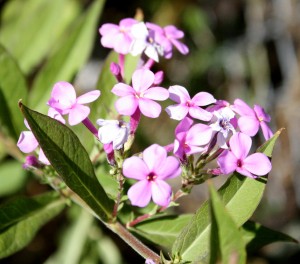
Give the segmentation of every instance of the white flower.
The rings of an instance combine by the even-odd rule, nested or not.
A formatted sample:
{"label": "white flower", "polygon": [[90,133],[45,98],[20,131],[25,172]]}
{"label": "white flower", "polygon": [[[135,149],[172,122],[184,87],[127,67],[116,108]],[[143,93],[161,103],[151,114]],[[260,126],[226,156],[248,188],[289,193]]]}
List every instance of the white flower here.
{"label": "white flower", "polygon": [[113,145],[113,149],[118,149],[122,148],[125,142],[127,141],[129,132],[129,125],[126,123],[122,121],[114,120],[109,120],[97,119],[97,124],[101,126],[98,131],[98,137],[101,143],[106,144],[112,143]]}
{"label": "white flower", "polygon": [[131,31],[131,33],[133,37],[133,41],[130,48],[130,53],[134,56],[136,56],[140,54],[144,51],[145,54],[150,58],[157,62],[159,61],[159,55],[163,56],[163,47],[156,42],[155,39],[155,32],[152,30],[148,31],[147,27],[146,27],[145,23],[141,22],[132,26]]}

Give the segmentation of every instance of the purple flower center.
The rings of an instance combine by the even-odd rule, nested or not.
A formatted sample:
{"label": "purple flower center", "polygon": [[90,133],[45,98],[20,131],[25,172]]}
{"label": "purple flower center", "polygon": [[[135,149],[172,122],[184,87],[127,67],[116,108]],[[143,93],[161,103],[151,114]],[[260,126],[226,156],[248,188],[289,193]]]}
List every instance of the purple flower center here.
{"label": "purple flower center", "polygon": [[242,160],[238,159],[240,160],[237,160],[237,167],[242,167],[243,163]]}
{"label": "purple flower center", "polygon": [[147,180],[150,181],[154,181],[157,177],[157,176],[154,172],[150,172],[147,177]]}
{"label": "purple flower center", "polygon": [[184,104],[188,107],[192,107],[194,105],[192,101],[189,100]]}
{"label": "purple flower center", "polygon": [[225,119],[221,119],[219,123],[219,125],[222,129],[227,130],[229,130],[231,125],[230,122],[230,120],[223,118]]}

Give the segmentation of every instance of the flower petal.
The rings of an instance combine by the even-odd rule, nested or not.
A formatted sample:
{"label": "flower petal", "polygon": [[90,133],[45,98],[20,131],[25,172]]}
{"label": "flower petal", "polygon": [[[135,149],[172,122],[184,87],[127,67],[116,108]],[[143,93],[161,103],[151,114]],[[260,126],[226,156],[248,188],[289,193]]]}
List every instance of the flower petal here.
{"label": "flower petal", "polygon": [[138,105],[138,101],[134,96],[130,95],[129,96],[125,96],[118,99],[115,103],[115,107],[117,110],[119,114],[124,115],[132,115],[135,111]]}
{"label": "flower petal", "polygon": [[40,148],[38,160],[42,162],[42,163],[46,165],[50,165],[50,163],[46,156],[45,155],[42,149]]}
{"label": "flower petal", "polygon": [[273,135],[273,133],[269,127],[266,123],[267,122],[261,121],[260,124],[265,140],[266,140],[270,139]]}
{"label": "flower petal", "polygon": [[134,185],[130,187],[127,194],[129,199],[130,200],[132,205],[142,207],[144,207],[148,205],[151,199],[151,187],[150,182],[146,181],[148,180],[143,180],[134,184]]}
{"label": "flower petal", "polygon": [[138,100],[139,106],[139,108],[142,114],[148,117],[152,118],[156,118],[160,115],[161,111],[161,106],[157,103],[156,102],[146,98],[141,98]]}
{"label": "flower petal", "polygon": [[218,157],[217,162],[221,169],[222,173],[227,174],[229,174],[235,171],[237,167],[237,159],[233,153],[230,151],[226,150]]}
{"label": "flower petal", "polygon": [[177,126],[175,129],[175,135],[177,135],[179,133],[183,132],[187,132],[192,125],[193,124],[193,120],[191,118],[185,117]]}
{"label": "flower petal", "polygon": [[257,177],[250,172],[244,168],[242,167],[237,167],[236,171],[240,174],[245,176],[248,177],[252,178],[256,178]]}
{"label": "flower petal", "polygon": [[94,90],[89,92],[88,92],[82,95],[77,98],[77,104],[84,104],[92,102],[96,100],[100,95],[100,91],[98,90]]}
{"label": "flower petal", "polygon": [[156,172],[158,177],[157,178],[161,180],[172,178],[179,176],[181,174],[181,170],[179,161],[174,157],[172,156],[168,156],[165,161],[160,167],[156,167],[155,172]]}
{"label": "flower petal", "polygon": [[150,146],[143,151],[143,159],[149,169],[149,172],[154,172],[155,174],[157,169],[158,171],[164,162],[165,163],[167,157],[167,153],[165,149],[157,144],[154,144]]}
{"label": "flower petal", "polygon": [[141,92],[141,93],[147,90],[153,83],[155,78],[154,73],[149,70],[145,69],[139,69],[134,72],[132,78],[132,83],[133,89],[137,92]]}
{"label": "flower petal", "polygon": [[258,105],[254,105],[254,111],[256,114],[257,118],[261,121],[270,122],[271,120],[270,114],[269,116],[262,107]]}
{"label": "flower petal", "polygon": [[83,121],[86,117],[87,118],[90,112],[90,108],[86,106],[78,104],[70,110],[69,115],[68,121],[71,126],[76,125]]}
{"label": "flower petal", "polygon": [[154,202],[155,203],[161,206],[165,206],[169,205],[171,199],[171,195],[172,191],[170,186],[165,182],[157,179],[156,181],[151,182],[152,198]]}
{"label": "flower petal", "polygon": [[189,109],[187,106],[180,104],[176,104],[178,105],[173,105],[169,106],[165,109],[168,114],[170,117],[171,118],[177,120],[181,120],[187,116]]}
{"label": "flower petal", "polygon": [[231,150],[237,159],[239,159],[244,160],[247,156],[250,150],[252,143],[252,139],[247,135],[243,133],[239,132],[238,132],[231,137],[229,142]]}
{"label": "flower petal", "polygon": [[76,93],[74,88],[70,83],[66,82],[56,82],[54,86],[51,93],[51,97],[48,103],[50,106],[56,109],[63,110],[69,108],[74,104],[76,103]]}
{"label": "flower petal", "polygon": [[144,98],[148,98],[149,99],[162,101],[168,99],[169,95],[169,93],[167,89],[160,87],[154,87],[150,88],[144,92]]}
{"label": "flower petal", "polygon": [[216,102],[216,100],[210,93],[204,92],[199,92],[192,98],[192,102],[196,105],[199,106],[203,106],[211,104]]}
{"label": "flower petal", "polygon": [[108,144],[112,142],[117,136],[119,131],[119,129],[118,125],[105,125],[98,129],[98,135],[100,142],[104,144]]}
{"label": "flower petal", "polygon": [[255,113],[253,109],[248,106],[244,101],[240,99],[236,99],[233,104],[232,109],[237,113],[242,116],[247,115],[247,116],[251,116],[255,117]]}
{"label": "flower petal", "polygon": [[189,108],[189,113],[191,117],[201,120],[206,121],[210,121],[213,116],[213,114],[197,106],[193,106]]}
{"label": "flower petal", "polygon": [[125,177],[134,179],[139,180],[145,180],[150,172],[146,164],[141,158],[135,156],[125,159],[124,163],[123,164],[123,173]]}
{"label": "flower petal", "polygon": [[259,121],[255,118],[257,117],[249,116],[241,116],[238,120],[238,125],[241,131],[242,132],[250,136],[252,136],[256,135],[259,129]]}
{"label": "flower petal", "polygon": [[169,91],[170,96],[168,97],[172,100],[178,103],[186,103],[189,99],[190,101],[190,96],[186,88],[182,86],[176,85],[172,86],[170,86]]}
{"label": "flower petal", "polygon": [[254,153],[246,158],[243,162],[243,168],[244,168],[254,174],[260,176],[265,175],[269,173],[272,167],[271,163],[267,156],[262,153]]}
{"label": "flower petal", "polygon": [[18,140],[17,145],[20,150],[25,153],[29,153],[35,150],[38,146],[38,142],[31,131],[22,131]]}
{"label": "flower petal", "polygon": [[204,124],[197,124],[193,126],[192,126],[187,133],[186,140],[186,144],[196,146],[202,146],[206,144],[208,144],[212,137],[212,129],[208,126]]}
{"label": "flower petal", "polygon": [[111,91],[113,93],[118,96],[122,96],[123,98],[123,96],[134,95],[135,93],[134,89],[130,86],[124,83],[119,83],[115,85],[114,86]]}

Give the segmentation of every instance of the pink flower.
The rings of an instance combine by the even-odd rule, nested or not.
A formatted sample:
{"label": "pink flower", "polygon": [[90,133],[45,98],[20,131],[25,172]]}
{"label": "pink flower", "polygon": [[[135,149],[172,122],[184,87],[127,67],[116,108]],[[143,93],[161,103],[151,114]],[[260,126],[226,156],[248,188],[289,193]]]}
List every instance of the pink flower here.
{"label": "pink flower", "polygon": [[174,45],[177,48],[179,52],[185,55],[189,52],[189,50],[187,46],[179,41],[177,40],[184,37],[184,35],[183,31],[179,30],[174,26],[173,25],[169,25],[163,28],[155,24],[151,23],[146,23],[148,29],[153,30],[155,33],[155,38],[158,43],[163,47],[164,55],[164,57],[168,59],[172,57],[172,50]]}
{"label": "pink flower", "polygon": [[267,124],[269,121],[270,123],[271,118],[265,111],[262,107],[258,105],[254,105],[254,109],[250,108],[244,101],[240,99],[236,99],[233,106],[233,110],[241,116],[238,120],[238,125],[241,131],[242,132],[250,136],[252,136],[256,135],[259,129],[259,125],[261,127],[264,137],[267,140],[273,136],[273,133]]}
{"label": "pink flower", "polygon": [[125,160],[123,164],[123,173],[126,177],[138,180],[128,191],[128,196],[133,206],[145,207],[149,203],[152,198],[155,203],[161,206],[167,206],[170,202],[172,190],[170,186],[164,180],[179,176],[181,172],[180,164],[176,158],[171,156],[167,157],[167,153],[165,149],[157,144],[154,144],[143,151],[143,158],[141,158],[134,156]]}
{"label": "pink flower", "polygon": [[76,93],[74,87],[70,83],[66,82],[57,82],[54,86],[52,91],[50,100],[48,101],[48,105],[53,108],[61,114],[64,115],[69,114],[68,122],[72,126],[78,124],[88,117],[90,111],[89,107],[82,105],[84,104],[92,102],[96,100],[100,95],[100,91],[98,90],[91,91],[80,96],[76,98]]}
{"label": "pink flower", "polygon": [[208,105],[216,102],[215,98],[210,94],[206,92],[199,92],[191,99],[189,94],[185,87],[177,85],[169,87],[169,91],[170,95],[170,99],[174,101],[179,104],[168,106],[166,109],[166,111],[172,119],[178,120],[182,120],[186,116],[189,114],[191,117],[205,121],[209,121],[212,117],[211,113],[201,108],[200,106]]}
{"label": "pink flower", "polygon": [[196,124],[192,126],[193,122],[191,118],[185,117],[178,125],[175,130],[174,153],[181,160],[185,160],[186,156],[191,154],[200,153],[206,150],[205,144],[206,146],[212,138],[212,130],[209,126],[202,124]]}
{"label": "pink flower", "polygon": [[148,117],[153,118],[158,117],[161,111],[161,106],[152,100],[158,100],[162,101],[167,99],[169,95],[168,91],[164,88],[160,87],[151,87],[155,80],[155,74],[149,70],[145,69],[140,69],[135,71],[132,77],[132,87],[124,83],[118,83],[113,87],[112,92],[118,96],[122,96],[116,101],[115,106],[120,115],[132,115],[138,107],[142,114]]}
{"label": "pink flower", "polygon": [[129,18],[125,18],[127,19],[122,19],[118,25],[113,24],[109,23],[102,25],[100,29],[99,28],[99,32],[102,36],[101,40],[101,44],[105,47],[114,49],[117,53],[124,54],[124,55],[129,53],[133,38],[133,37],[131,33],[131,29],[134,24],[138,23],[135,19]]}
{"label": "pink flower", "polygon": [[226,150],[219,156],[217,161],[221,169],[224,174],[229,174],[235,171],[243,175],[248,177],[255,178],[259,176],[265,175],[269,173],[272,167],[271,163],[266,155],[262,153],[255,153],[251,155],[247,156],[250,150],[252,143],[251,137],[245,134],[238,132],[231,137],[229,142],[230,150]]}

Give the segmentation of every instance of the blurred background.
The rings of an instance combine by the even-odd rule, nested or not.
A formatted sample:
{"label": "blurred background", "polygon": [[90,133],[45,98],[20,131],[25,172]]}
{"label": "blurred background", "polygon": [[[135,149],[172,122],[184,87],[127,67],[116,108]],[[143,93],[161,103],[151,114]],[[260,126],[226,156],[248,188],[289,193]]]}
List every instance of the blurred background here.
{"label": "blurred background", "polygon": [[[162,26],[173,24],[185,32],[184,41],[191,51],[187,57],[175,52],[171,60],[162,59],[153,69],[165,71],[164,87],[176,84],[186,87],[192,95],[200,91],[208,91],[218,99],[225,99],[232,103],[235,98],[241,98],[250,105],[257,104],[262,105],[272,117],[271,126],[274,132],[281,128],[285,128],[277,142],[272,161],[273,165],[264,197],[253,219],[268,227],[285,232],[300,241],[300,143],[300,0],[165,0],[137,1],[110,0],[105,3],[101,17],[98,22],[98,26],[104,23],[117,23],[123,18],[134,16],[138,8],[142,10],[145,21],[151,21]],[[77,208],[73,209],[57,217],[43,228],[28,247],[11,257],[1,260],[0,263],[62,263],[53,257],[59,245],[64,244],[62,230],[68,229],[67,238],[72,239],[80,239],[78,233],[72,237],[72,231],[91,220]],[[97,232],[88,231],[91,238],[84,248],[84,252],[89,254],[89,258],[79,258],[78,263],[143,263],[141,258],[116,237],[106,230],[100,230],[96,223]],[[42,185],[28,173],[24,172],[20,163],[6,168],[16,179],[14,183],[6,182],[0,174],[0,188],[1,202],[20,194],[33,195],[48,190],[47,185]],[[143,119],[139,131],[136,149],[140,150],[152,143],[168,144],[173,141],[173,129],[178,123],[169,120],[167,114],[163,113],[158,120]],[[96,30],[92,54],[86,64],[73,79],[76,86],[83,90],[87,90],[95,88],[101,66],[109,51],[100,46],[100,35]],[[249,263],[299,263],[300,258],[299,246],[286,243],[277,243],[263,248],[249,256]],[[196,186],[189,199],[182,199],[181,211],[192,213],[207,196],[205,188]],[[2,15],[12,0],[0,0],[0,44],[7,45],[2,36],[7,22]],[[29,86],[37,71],[47,59],[46,57],[32,66],[27,73]],[[94,1],[84,0],[69,0],[80,7],[76,12],[82,12]],[[0,147],[0,162],[9,162],[11,158],[2,143]],[[92,244],[101,238],[103,242],[97,244],[97,250],[92,250]],[[105,257],[109,247],[115,258]],[[17,28],[14,34],[19,46],[23,40],[18,38]],[[18,10],[22,14],[22,8],[26,8],[26,0]],[[257,146],[264,140],[258,136],[256,140]],[[217,184],[221,184],[223,179],[218,179]],[[72,12],[67,9],[60,12]],[[5,173],[2,167],[1,174]]]}

